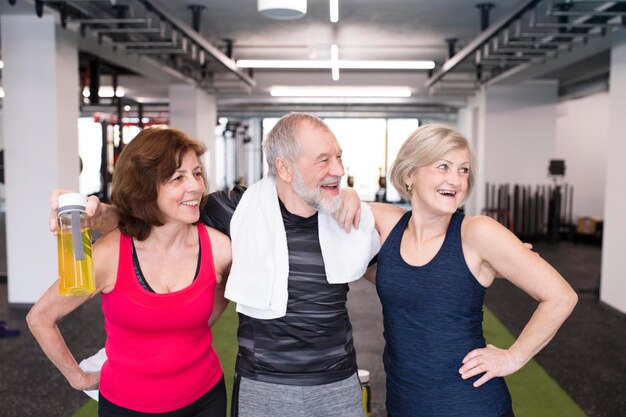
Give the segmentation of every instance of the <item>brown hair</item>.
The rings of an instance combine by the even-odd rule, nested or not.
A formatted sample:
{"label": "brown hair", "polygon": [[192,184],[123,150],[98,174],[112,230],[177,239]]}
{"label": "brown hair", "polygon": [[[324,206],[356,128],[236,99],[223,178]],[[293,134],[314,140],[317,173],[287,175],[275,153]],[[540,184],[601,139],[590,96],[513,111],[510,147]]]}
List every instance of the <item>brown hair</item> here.
{"label": "brown hair", "polygon": [[472,190],[475,179],[475,172],[472,153],[469,142],[462,134],[450,127],[438,124],[422,125],[408,137],[401,147],[391,168],[390,177],[392,183],[399,193],[405,200],[410,201],[412,195],[406,188],[406,180],[417,169],[428,165],[436,161],[451,150],[466,149],[470,154],[468,182],[468,187],[464,198],[467,198]]}
{"label": "brown hair", "polygon": [[[119,228],[121,232],[142,241],[147,238],[152,227],[163,225],[162,214],[157,205],[157,196],[159,186],[167,181],[176,170],[181,166],[183,157],[191,150],[197,155],[202,169],[202,175],[205,185],[208,183],[199,157],[204,154],[206,149],[204,145],[192,139],[181,130],[166,128],[148,128],[140,132],[124,149],[120,155],[114,170],[111,200],[119,213]],[[207,202],[206,191],[200,203],[200,209]]]}

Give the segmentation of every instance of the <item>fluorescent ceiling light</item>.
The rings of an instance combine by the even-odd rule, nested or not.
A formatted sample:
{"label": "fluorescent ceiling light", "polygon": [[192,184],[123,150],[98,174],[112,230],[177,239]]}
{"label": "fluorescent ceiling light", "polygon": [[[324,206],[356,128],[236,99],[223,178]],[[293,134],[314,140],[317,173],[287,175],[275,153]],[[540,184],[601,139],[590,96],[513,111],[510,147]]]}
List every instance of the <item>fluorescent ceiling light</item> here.
{"label": "fluorescent ceiling light", "polygon": [[329,0],[330,16],[330,20],[333,24],[334,23],[338,22],[339,15],[338,8],[338,0]]}
{"label": "fluorescent ceiling light", "polygon": [[286,69],[331,69],[331,60],[237,60],[236,63],[241,68],[263,68]]}
{"label": "fluorescent ceiling light", "polygon": [[[435,65],[434,61],[378,61],[370,60],[366,61],[350,60],[338,60],[337,64],[339,69],[373,69],[396,70],[422,70],[433,69]],[[332,60],[247,60],[244,59],[235,61],[240,68],[291,69],[331,69],[333,65]]]}
{"label": "fluorescent ceiling light", "polygon": [[323,87],[316,87],[312,86],[302,87],[287,87],[278,86],[270,88],[270,95],[274,97],[410,97],[412,93],[410,87],[398,87],[394,86],[386,87],[339,87],[335,86]]}
{"label": "fluorescent ceiling light", "polygon": [[332,78],[335,82],[339,80],[339,60],[338,47],[336,44],[332,44],[330,52],[331,56],[331,70]]}
{"label": "fluorescent ceiling light", "polygon": [[[112,98],[114,94],[113,93],[113,86],[101,86],[98,91],[98,96],[104,98]],[[125,94],[124,88],[118,87],[115,93],[115,97],[123,97]],[[90,97],[90,91],[88,87],[84,87],[82,94],[86,98]]]}
{"label": "fluorescent ceiling light", "polygon": [[341,69],[404,69],[408,70],[413,69],[420,69],[424,70],[429,69],[434,69],[435,65],[434,61],[375,61],[371,60],[367,61],[347,60],[343,60],[339,63]]}

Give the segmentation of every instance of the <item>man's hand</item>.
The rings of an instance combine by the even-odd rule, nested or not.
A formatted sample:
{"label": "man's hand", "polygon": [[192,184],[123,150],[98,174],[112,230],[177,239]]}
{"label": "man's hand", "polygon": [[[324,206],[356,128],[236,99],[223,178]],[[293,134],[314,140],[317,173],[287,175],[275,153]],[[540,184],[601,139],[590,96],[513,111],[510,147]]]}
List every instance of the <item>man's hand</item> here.
{"label": "man's hand", "polygon": [[[109,227],[107,230],[102,230],[96,226],[96,221],[102,214],[103,206],[97,196],[89,196],[87,200],[86,211],[89,226],[94,228],[99,231],[108,231],[116,226]],[[75,191],[60,189],[54,189],[49,197],[50,210],[49,225],[49,230],[55,234],[58,232],[58,224],[57,220],[58,214],[58,199],[61,194],[70,193]]]}
{"label": "man's hand", "polygon": [[360,224],[361,210],[361,202],[357,193],[351,188],[341,188],[340,193],[342,203],[340,209],[331,215],[347,233],[350,231],[353,225],[357,230]]}

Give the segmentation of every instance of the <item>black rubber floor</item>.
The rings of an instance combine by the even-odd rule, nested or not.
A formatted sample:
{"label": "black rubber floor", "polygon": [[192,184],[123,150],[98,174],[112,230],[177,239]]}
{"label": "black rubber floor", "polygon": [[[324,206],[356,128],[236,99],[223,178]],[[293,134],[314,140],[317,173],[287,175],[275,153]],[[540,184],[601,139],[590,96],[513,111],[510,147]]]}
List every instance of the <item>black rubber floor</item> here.
{"label": "black rubber floor", "polygon": [[[537,243],[534,248],[565,277],[579,295],[579,301],[574,311],[551,342],[536,358],[544,368],[581,407],[589,417],[626,417],[626,315],[598,302],[601,253],[600,247],[561,241],[557,244]],[[518,335],[534,310],[537,302],[504,280],[498,280],[488,291],[486,304],[514,335]]]}

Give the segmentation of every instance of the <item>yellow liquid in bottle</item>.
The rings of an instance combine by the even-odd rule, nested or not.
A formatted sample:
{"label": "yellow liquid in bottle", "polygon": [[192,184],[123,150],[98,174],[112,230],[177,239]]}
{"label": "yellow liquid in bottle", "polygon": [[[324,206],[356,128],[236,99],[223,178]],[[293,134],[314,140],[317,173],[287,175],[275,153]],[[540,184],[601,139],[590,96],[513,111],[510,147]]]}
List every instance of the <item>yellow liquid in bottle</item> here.
{"label": "yellow liquid in bottle", "polygon": [[75,260],[74,255],[72,234],[70,230],[58,233],[57,237],[58,242],[59,282],[59,293],[63,295],[68,295],[75,296],[92,294],[95,290],[95,282],[93,268],[91,241],[91,228],[86,228],[81,230],[81,236],[84,253],[84,260]]}
{"label": "yellow liquid in bottle", "polygon": [[362,386],[362,402],[366,417],[369,417],[370,407],[370,391],[369,386]]}

